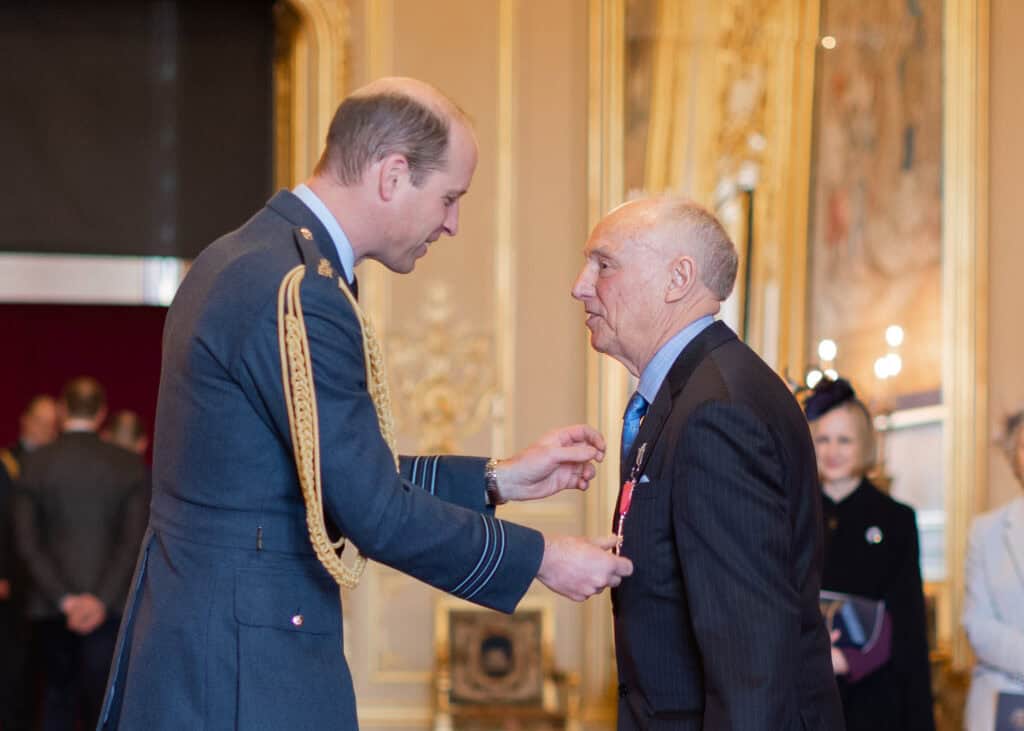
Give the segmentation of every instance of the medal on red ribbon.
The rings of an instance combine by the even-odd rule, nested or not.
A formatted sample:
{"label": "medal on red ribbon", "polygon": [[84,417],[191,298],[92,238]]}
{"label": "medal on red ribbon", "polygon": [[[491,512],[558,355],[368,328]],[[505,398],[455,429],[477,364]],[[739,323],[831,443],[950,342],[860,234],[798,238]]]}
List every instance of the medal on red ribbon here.
{"label": "medal on red ribbon", "polygon": [[616,555],[620,555],[623,542],[625,521],[630,508],[634,490],[638,480],[644,454],[647,445],[645,441],[638,449],[636,460],[631,470],[629,479],[622,485],[617,511],[616,531],[617,541],[614,551]]}

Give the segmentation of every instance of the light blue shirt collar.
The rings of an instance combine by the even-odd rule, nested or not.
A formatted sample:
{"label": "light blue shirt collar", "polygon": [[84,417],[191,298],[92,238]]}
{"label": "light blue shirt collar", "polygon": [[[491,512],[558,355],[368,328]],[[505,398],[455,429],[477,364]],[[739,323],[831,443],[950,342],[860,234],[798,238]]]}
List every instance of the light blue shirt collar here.
{"label": "light blue shirt collar", "polygon": [[299,184],[292,191],[314,214],[326,228],[336,249],[347,279],[350,285],[354,279],[354,252],[348,239],[338,221],[319,197],[305,184]]}
{"label": "light blue shirt collar", "polygon": [[691,323],[681,330],[662,346],[644,369],[641,375],[637,390],[649,404],[653,403],[654,399],[672,366],[686,346],[707,327],[714,323],[714,318],[709,314]]}

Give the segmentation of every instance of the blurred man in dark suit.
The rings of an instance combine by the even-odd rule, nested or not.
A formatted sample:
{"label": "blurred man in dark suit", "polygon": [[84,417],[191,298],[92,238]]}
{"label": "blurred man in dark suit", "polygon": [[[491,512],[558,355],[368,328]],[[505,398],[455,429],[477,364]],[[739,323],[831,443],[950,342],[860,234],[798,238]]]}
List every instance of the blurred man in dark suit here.
{"label": "blurred man in dark suit", "polygon": [[90,728],[96,724],[119,621],[143,529],[145,469],[136,455],[101,440],[96,432],[106,415],[105,394],[99,382],[85,376],[68,382],[58,406],[64,431],[52,444],[37,450],[25,460],[14,503],[16,546],[28,569],[32,584],[26,608],[35,625],[46,683],[44,729],[74,729],[76,711]]}
{"label": "blurred man in dark suit", "polygon": [[821,509],[814,450],[802,412],[782,380],[724,324],[712,319],[733,288],[737,267],[737,251],[716,218],[695,204],[670,197],[632,202],[617,209],[597,224],[586,245],[584,264],[571,294],[585,305],[592,347],[621,361],[640,382],[624,416],[621,473],[623,487],[614,519],[622,554],[633,561],[635,570],[612,594],[619,679],[619,728],[707,731],[838,731],[843,723],[818,596],[822,563]]}
{"label": "blurred man in dark suit", "polygon": [[[143,423],[142,419],[137,412],[129,410],[119,410],[110,415],[101,433],[101,437],[109,443],[119,446],[136,454],[145,461],[145,456],[150,444],[150,438]],[[145,486],[143,497],[143,503],[145,507],[145,515],[144,522],[148,524],[149,509],[152,493],[152,474],[147,463]]]}
{"label": "blurred man in dark suit", "polygon": [[56,437],[58,424],[56,402],[50,395],[36,395],[26,407],[19,420],[19,439],[15,444],[0,450],[0,647],[4,648],[0,656],[0,727],[6,731],[17,731],[30,727],[29,652],[31,640],[29,627],[24,616],[23,606],[27,581],[22,563],[17,560],[14,548],[12,513],[14,484],[20,475],[22,462],[26,454],[53,441]]}
{"label": "blurred man in dark suit", "polygon": [[0,466],[11,480],[17,480],[20,472],[20,463],[25,454],[50,443],[56,438],[58,429],[57,403],[51,395],[41,394],[32,398],[19,418],[19,439],[15,444],[0,450]]}

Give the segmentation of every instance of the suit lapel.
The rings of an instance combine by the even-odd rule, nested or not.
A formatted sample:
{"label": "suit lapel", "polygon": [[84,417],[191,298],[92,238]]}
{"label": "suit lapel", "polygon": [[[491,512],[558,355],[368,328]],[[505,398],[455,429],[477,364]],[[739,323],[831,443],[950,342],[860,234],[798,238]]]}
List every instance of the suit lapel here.
{"label": "suit lapel", "polygon": [[1004,524],[1004,537],[1010,557],[1022,586],[1024,586],[1024,499],[1018,499],[1013,502],[1008,510]]}
{"label": "suit lapel", "polygon": [[[327,259],[331,264],[336,272],[344,277],[346,273],[341,265],[336,246],[326,228],[319,219],[299,198],[289,191],[281,190],[268,201],[267,206],[289,221],[295,226],[307,229],[312,233],[313,241],[320,256]],[[307,264],[315,264],[307,260]],[[301,252],[305,258],[305,252]]]}
{"label": "suit lapel", "polygon": [[[668,417],[671,413],[675,396],[683,389],[697,367],[714,349],[736,337],[732,330],[722,322],[715,322],[699,333],[682,351],[667,375],[643,421],[629,453],[620,465],[620,482],[625,482],[635,465],[638,475],[642,474],[652,453],[654,444],[661,432]],[[640,446],[647,445],[641,460],[637,463]]]}

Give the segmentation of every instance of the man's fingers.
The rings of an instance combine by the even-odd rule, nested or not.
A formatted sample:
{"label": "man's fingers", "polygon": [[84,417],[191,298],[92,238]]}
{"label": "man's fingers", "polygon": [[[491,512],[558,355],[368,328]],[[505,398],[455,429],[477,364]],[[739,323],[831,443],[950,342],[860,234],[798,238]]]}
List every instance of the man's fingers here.
{"label": "man's fingers", "polygon": [[614,570],[616,575],[620,577],[624,577],[632,575],[633,571],[633,565],[631,561],[624,557],[618,555],[615,559],[616,565]]}
{"label": "man's fingers", "polygon": [[611,550],[618,544],[618,538],[614,534],[607,535],[591,538],[590,542],[594,545],[604,550]]}
{"label": "man's fingers", "polygon": [[609,550],[616,545],[617,539],[613,536],[603,536],[595,538],[560,537],[546,541],[545,552],[537,578],[551,589],[562,595],[575,601],[582,601],[601,592],[607,587],[618,587],[624,577],[630,575],[633,569],[632,563],[627,559],[609,554]]}
{"label": "man's fingers", "polygon": [[583,491],[587,490],[591,482],[596,476],[596,469],[593,463],[588,462],[583,465],[577,466],[572,468],[572,473],[571,480],[568,486],[569,487]]}
{"label": "man's fingers", "polygon": [[560,463],[587,463],[601,459],[601,454],[593,445],[580,443],[572,445],[553,448],[549,455],[556,461]]}
{"label": "man's fingers", "polygon": [[592,445],[603,454],[606,449],[606,443],[601,433],[595,429],[586,424],[577,424],[565,427],[558,431],[561,444],[566,445],[573,443],[586,443]]}

